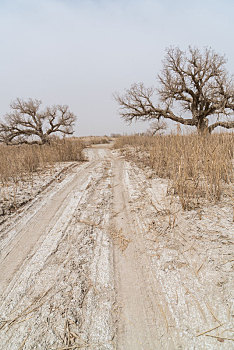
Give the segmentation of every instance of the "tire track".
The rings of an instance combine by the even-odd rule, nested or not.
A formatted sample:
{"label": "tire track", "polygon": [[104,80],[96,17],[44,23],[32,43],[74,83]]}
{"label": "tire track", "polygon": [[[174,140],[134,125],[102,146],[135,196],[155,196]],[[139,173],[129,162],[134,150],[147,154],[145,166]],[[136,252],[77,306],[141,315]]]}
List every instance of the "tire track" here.
{"label": "tire track", "polygon": [[[45,195],[44,202],[46,206],[36,203],[33,214],[28,214],[30,218],[26,227],[19,219],[21,230],[17,232],[18,242],[12,249],[11,244],[14,240],[9,240],[8,255],[1,261],[0,268],[7,266],[11,274],[6,275],[2,274],[1,285],[4,291],[1,297],[0,312],[0,336],[1,346],[5,349],[19,349],[23,345],[24,349],[55,349],[79,346],[90,349],[113,349],[114,329],[112,310],[114,299],[112,246],[106,229],[109,225],[109,216],[112,193],[110,183],[111,175],[110,164],[95,149],[89,151],[92,160],[70,177],[70,181],[66,181],[59,191],[53,191]],[[20,240],[29,239],[35,227],[39,231],[37,239],[29,244],[25,250],[21,250],[21,261],[14,262],[15,248],[19,247]],[[44,218],[43,224],[38,221],[40,217]],[[8,233],[13,237],[13,232]],[[104,148],[103,153],[107,153]]]}

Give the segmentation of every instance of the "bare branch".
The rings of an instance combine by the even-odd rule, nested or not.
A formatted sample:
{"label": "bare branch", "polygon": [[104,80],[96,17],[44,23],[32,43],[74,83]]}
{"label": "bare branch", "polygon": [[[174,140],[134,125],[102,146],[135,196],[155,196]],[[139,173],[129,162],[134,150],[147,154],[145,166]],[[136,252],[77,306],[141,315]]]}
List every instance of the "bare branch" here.
{"label": "bare branch", "polygon": [[209,133],[211,133],[215,128],[221,126],[219,127],[223,127],[229,129],[234,128],[234,121],[220,122],[222,121],[218,122],[217,122],[209,126],[208,129]]}
{"label": "bare branch", "polygon": [[41,140],[41,143],[45,143],[49,141],[49,137],[52,133],[73,134],[73,128],[76,118],[76,116],[70,111],[68,106],[57,105],[52,107],[47,107],[44,112],[39,110],[41,104],[41,100],[36,100],[30,99],[26,101],[17,98],[11,105],[12,112],[7,114],[5,117],[5,122],[0,124],[0,141],[8,143],[17,142],[15,143],[29,142],[29,139],[35,136]]}
{"label": "bare branch", "polygon": [[140,120],[158,119],[158,120],[162,117],[167,118],[186,125],[193,125],[193,120],[189,118],[184,118],[177,116],[171,111],[169,107],[164,109],[157,107],[155,107],[151,99],[153,95],[154,91],[152,88],[145,88],[141,82],[140,84],[135,84],[128,90],[127,90],[125,96],[115,95],[115,98],[120,105],[120,113],[122,117],[125,121],[130,122],[135,119],[135,120],[142,119]]}
{"label": "bare branch", "polygon": [[152,122],[149,129],[147,130],[146,134],[152,135],[153,136],[157,134],[160,135],[162,135],[165,130],[166,130],[167,126],[166,122],[164,121],[160,121],[162,120],[158,121],[158,120],[153,122]]}
{"label": "bare branch", "polygon": [[[217,122],[221,122],[221,118],[233,115],[234,109],[234,89],[233,76],[229,77],[225,67],[226,57],[219,55],[207,47],[202,53],[196,48],[189,47],[188,53],[182,51],[178,48],[171,48],[167,49],[162,71],[158,78],[160,86],[157,90],[153,88],[146,88],[142,83],[132,85],[123,96],[115,95],[115,98],[120,106],[120,113],[123,119],[130,123],[133,120],[145,120],[165,118],[186,125],[196,126],[199,132],[205,131],[209,126],[209,117],[216,116]],[[156,91],[158,94],[158,105],[153,102]],[[230,128],[232,124],[223,121],[223,127]],[[181,109],[181,115],[178,115],[178,105]],[[209,131],[214,129],[211,124]]]}

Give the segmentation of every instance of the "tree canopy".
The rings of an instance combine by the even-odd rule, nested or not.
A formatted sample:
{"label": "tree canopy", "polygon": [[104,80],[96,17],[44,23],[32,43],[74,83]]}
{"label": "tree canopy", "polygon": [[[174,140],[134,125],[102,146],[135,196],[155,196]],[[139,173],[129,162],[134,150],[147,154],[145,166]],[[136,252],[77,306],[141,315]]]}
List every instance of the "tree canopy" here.
{"label": "tree canopy", "polygon": [[15,143],[30,143],[34,139],[38,140],[43,144],[49,142],[51,134],[55,134],[60,133],[66,135],[73,135],[73,129],[76,117],[69,109],[68,105],[57,105],[45,108],[45,110],[39,110],[42,102],[36,99],[30,99],[26,101],[18,98],[10,105],[12,111],[5,116],[5,121],[0,124],[0,141],[4,142],[8,144]]}
{"label": "tree canopy", "polygon": [[158,77],[159,88],[145,87],[143,83],[133,84],[122,97],[118,93],[115,97],[120,106],[120,114],[125,121],[130,122],[133,120],[147,120],[164,118],[173,120],[184,125],[195,126],[200,134],[206,132],[211,133],[216,127],[233,128],[234,126],[233,114],[234,110],[234,87],[233,76],[229,76],[225,67],[226,61],[225,57],[215,53],[212,49],[208,48],[201,51],[197,48],[189,47],[188,52],[184,52],[178,48],[170,48],[166,50],[166,56],[163,62],[163,68]]}

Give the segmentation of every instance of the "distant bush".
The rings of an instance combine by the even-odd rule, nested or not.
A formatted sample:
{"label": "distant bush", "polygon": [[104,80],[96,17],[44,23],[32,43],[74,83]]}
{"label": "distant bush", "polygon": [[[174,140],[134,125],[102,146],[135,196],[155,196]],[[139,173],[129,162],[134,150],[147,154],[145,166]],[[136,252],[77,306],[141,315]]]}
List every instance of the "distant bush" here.
{"label": "distant bush", "polygon": [[82,137],[80,138],[85,145],[88,146],[89,146],[93,144],[106,144],[110,142],[111,140],[111,138],[107,136],[89,136],[85,137]]}

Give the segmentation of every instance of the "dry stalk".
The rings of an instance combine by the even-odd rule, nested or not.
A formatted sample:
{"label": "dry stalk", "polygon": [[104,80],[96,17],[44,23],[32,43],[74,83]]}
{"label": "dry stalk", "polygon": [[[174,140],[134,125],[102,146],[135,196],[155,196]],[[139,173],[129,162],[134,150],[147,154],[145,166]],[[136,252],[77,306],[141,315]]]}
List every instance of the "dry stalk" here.
{"label": "dry stalk", "polygon": [[234,341],[234,339],[233,338],[229,338],[216,336],[206,334],[205,336],[212,337],[212,338],[216,338],[218,340],[222,342],[225,340],[227,340]]}
{"label": "dry stalk", "polygon": [[[49,293],[52,288],[51,286],[41,297],[40,297],[32,303],[21,312],[22,313],[18,315],[14,318],[10,320],[6,321],[5,322],[3,326],[0,328],[2,328],[6,325],[8,325],[8,328],[14,324],[22,322],[26,320],[27,319],[21,320],[23,321],[18,321],[20,318],[25,317],[29,314],[37,310],[38,309],[45,303],[46,299],[45,300],[41,302],[42,299]],[[34,307],[30,310],[34,303],[39,303],[38,305]],[[17,321],[19,322],[16,322]]]}
{"label": "dry stalk", "polygon": [[217,329],[223,325],[224,324],[221,324],[219,325],[204,332],[200,333],[197,335],[196,336],[198,337],[202,335],[206,335],[205,334]]}
{"label": "dry stalk", "polygon": [[205,137],[193,134],[189,135],[140,136],[138,135],[132,136],[125,136],[117,139],[115,143],[115,147],[124,149],[125,156],[129,159],[134,161],[143,168],[148,167],[152,168],[155,174],[160,177],[169,179],[171,184],[171,190],[172,194],[177,195],[184,210],[199,208],[205,200],[214,202],[219,201],[226,188],[233,183],[233,157],[234,133],[224,133],[222,134],[215,134]]}
{"label": "dry stalk", "polygon": [[[14,185],[14,196],[16,195],[18,187],[20,186],[20,182],[26,181],[24,179],[29,179],[33,185],[35,174],[40,175],[42,169],[51,166],[57,162],[72,161],[84,160],[83,151],[84,145],[80,139],[76,138],[64,139],[66,140],[56,139],[49,144],[43,145],[19,145],[9,146],[2,144],[0,146],[0,185],[7,189],[8,185]],[[5,191],[2,191],[0,200],[3,200],[5,196]]]}
{"label": "dry stalk", "polygon": [[198,269],[197,268],[196,275],[198,275],[198,274],[204,265],[205,262],[207,258],[204,259],[204,260]]}
{"label": "dry stalk", "polygon": [[23,341],[19,349],[17,350],[23,350],[24,346],[25,346],[26,342],[29,337],[30,334],[28,334]]}
{"label": "dry stalk", "polygon": [[93,349],[97,349],[101,346],[106,344],[103,343],[89,343],[83,344],[82,345],[78,344],[70,345],[72,346],[67,346],[55,349],[58,350],[65,350],[76,349],[80,349],[88,347],[96,347]]}
{"label": "dry stalk", "polygon": [[190,295],[197,305],[198,308],[205,322],[207,322],[207,320],[204,312],[198,300],[193,293],[192,293],[185,287],[186,292]]}
{"label": "dry stalk", "polygon": [[213,310],[212,309],[209,303],[207,302],[209,301],[205,301],[205,303],[208,309],[216,322],[217,322],[221,325],[222,324],[215,315]]}
{"label": "dry stalk", "polygon": [[127,248],[128,246],[131,241],[131,240],[126,238],[123,233],[122,229],[118,230],[112,229],[110,229],[111,234],[113,238],[115,244],[116,243],[119,247],[122,252],[124,252]]}
{"label": "dry stalk", "polygon": [[165,321],[166,327],[167,329],[167,333],[169,329],[169,326],[167,318],[162,306],[159,304],[158,305],[158,306],[160,310],[161,314],[162,314]]}

